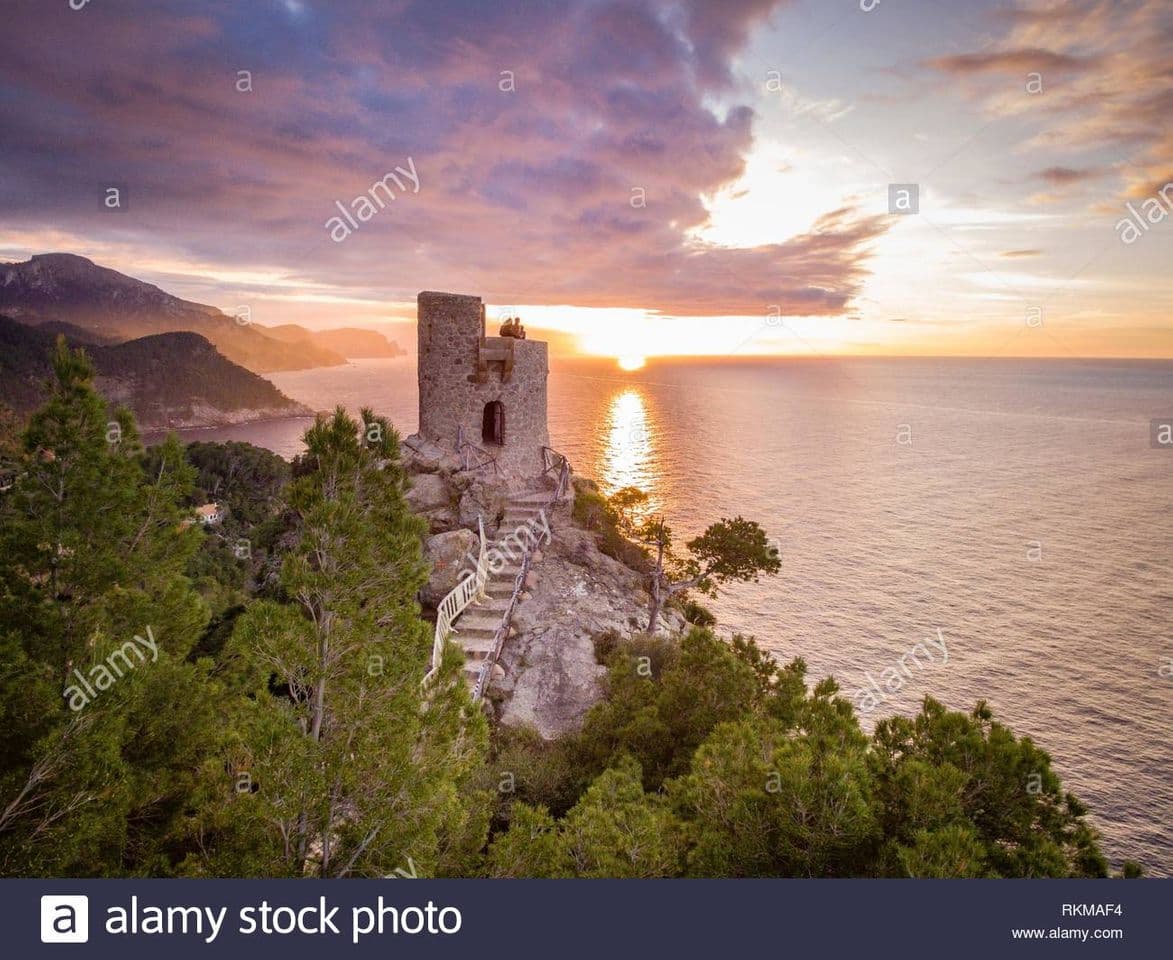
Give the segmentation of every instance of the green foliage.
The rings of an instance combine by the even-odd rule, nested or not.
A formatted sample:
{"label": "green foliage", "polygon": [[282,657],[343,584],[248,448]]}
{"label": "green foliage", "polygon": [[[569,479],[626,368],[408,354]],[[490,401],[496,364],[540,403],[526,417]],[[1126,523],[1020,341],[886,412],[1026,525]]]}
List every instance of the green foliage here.
{"label": "green foliage", "polygon": [[625,533],[629,533],[635,529],[640,515],[646,510],[648,499],[647,493],[635,486],[627,486],[615,492],[607,501],[607,505],[618,527]]}
{"label": "green foliage", "polygon": [[[596,484],[589,479],[573,477],[575,496],[572,514],[576,522],[585,529],[595,533],[598,546],[601,552],[638,571],[647,571],[650,567],[647,549],[630,539],[631,530],[625,526],[621,508],[626,504],[626,500],[620,496],[620,507],[616,508],[614,496],[610,501],[599,490]],[[633,488],[626,488],[615,495],[631,496],[630,491],[640,492]]]}
{"label": "green foliage", "polygon": [[673,548],[673,532],[660,517],[646,517],[632,532],[637,538],[656,547],[650,577],[650,604],[647,630],[655,632],[661,607],[678,595],[694,590],[715,598],[719,586],[732,582],[757,582],[761,574],[777,574],[781,565],[777,550],[770,545],[760,524],[740,517],[724,519],[710,525],[703,534],[687,543],[688,555],[678,555]]}
{"label": "green foliage", "polygon": [[711,627],[717,625],[716,617],[710,610],[698,602],[689,598],[679,599],[678,606],[686,622],[694,626],[705,627]]}
{"label": "green foliage", "polygon": [[656,790],[665,780],[686,770],[693,752],[718,723],[736,718],[752,709],[761,691],[750,666],[737,656],[734,650],[710,632],[696,628],[679,640],[641,636],[624,645],[610,658],[606,700],[588,714],[579,743],[590,771],[599,772],[615,757],[626,754],[635,758],[642,768],[646,787]]}
{"label": "green foliage", "polygon": [[[870,738],[861,730],[851,703],[829,679],[808,690],[802,660],[780,667],[751,640],[736,636],[728,645],[704,629],[694,629],[678,642],[640,635],[620,644],[610,655],[605,700],[589,714],[582,732],[553,744],[519,737],[498,757],[518,772],[516,800],[498,820],[486,863],[492,876],[913,876],[918,877],[1105,876],[1106,865],[1079,801],[1062,791],[1045,754],[996,723],[981,703],[970,716],[948,711],[928,698],[917,717],[886,720]],[[1140,875],[1131,863],[1124,875]]]}
{"label": "green foliage", "polygon": [[621,634],[614,628],[610,628],[596,633],[592,637],[592,644],[596,662],[604,666],[617,649],[622,639]]}
{"label": "green foliage", "polygon": [[673,816],[664,797],[643,792],[639,765],[629,757],[622,757],[596,779],[576,806],[569,811],[561,824],[561,842],[575,876],[594,878],[642,878],[677,876],[683,861],[684,845],[679,823]]}
{"label": "green foliage", "polygon": [[560,835],[557,823],[545,808],[519,803],[515,806],[511,828],[507,831],[497,835],[487,853],[485,875],[491,878],[564,878],[573,876],[570,859]]}
{"label": "green foliage", "polygon": [[676,607],[684,618],[685,623],[691,623],[693,627],[717,627],[717,616],[703,604],[691,599],[691,597],[674,597],[668,606]]}
{"label": "green foliage", "polygon": [[194,499],[200,502],[218,502],[228,507],[228,519],[246,529],[257,527],[271,520],[283,506],[283,488],[290,478],[290,465],[271,451],[240,441],[222,442],[192,442],[186,446],[186,459],[196,471],[196,490]]}
{"label": "green foliage", "polygon": [[690,871],[696,876],[821,876],[852,875],[864,869],[876,834],[863,743],[857,743],[851,750],[836,749],[810,737],[791,738],[777,721],[748,721],[720,727],[697,753],[690,773],[675,785],[674,796],[686,820],[692,825],[694,844],[690,854]]}
{"label": "green foliage", "polygon": [[[460,677],[463,656],[452,648],[425,700],[420,683],[430,655],[430,628],[420,618],[414,596],[427,575],[419,543],[424,524],[406,509],[395,434],[387,423],[365,410],[362,430],[341,411],[311,427],[297,480],[283,488],[285,470],[268,455],[240,445],[201,445],[188,455],[174,437],[144,454],[130,415],[110,411],[91,387],[93,370],[85,356],[59,345],[54,358],[57,385],[16,441],[7,430],[2,452],[14,483],[0,498],[0,871],[25,875],[385,875],[412,860],[423,873],[467,874],[479,869],[491,812],[488,793],[471,788],[469,773],[482,768],[487,730]],[[206,533],[182,522],[192,502],[207,496],[209,486],[229,505],[235,523],[263,523],[288,508],[295,529],[281,566],[279,600],[253,599],[213,574],[204,578],[239,602],[209,623],[209,609],[186,576]],[[154,651],[84,697],[77,677],[126,657],[127,642],[144,634],[157,640]]]}
{"label": "green foliage", "polygon": [[[871,758],[884,815],[885,834],[895,845],[925,843],[922,832],[959,824],[970,826],[986,848],[979,867],[1000,876],[1105,876],[1108,870],[1093,830],[1084,820],[1085,809],[1073,795],[1064,792],[1045,752],[1037,748],[1029,738],[1017,739],[1009,729],[993,720],[987,705],[981,703],[968,715],[949,711],[930,697],[925,699],[921,712],[915,718],[894,717],[877,724]],[[902,867],[908,857],[897,853]]]}
{"label": "green foliage", "polygon": [[[174,438],[162,445],[152,472],[144,473],[134,423],[124,411],[110,412],[91,385],[93,370],[85,356],[58,343],[53,359],[55,382],[47,402],[31,416],[16,455],[15,486],[0,499],[0,683],[3,692],[4,748],[0,763],[0,869],[4,874],[89,876],[167,874],[174,846],[182,840],[184,809],[194,788],[194,772],[218,743],[223,692],[208,663],[190,656],[209,613],[182,573],[200,535],[180,529],[181,503],[190,490],[192,475]],[[116,662],[124,664],[89,696],[81,697],[78,679]],[[154,653],[117,661],[121,649],[143,634],[154,639]]]}
{"label": "green foliage", "polygon": [[638,763],[626,756],[594,780],[576,805],[558,822],[544,808],[522,803],[516,805],[510,830],[497,836],[489,849],[486,873],[492,877],[537,877],[644,878],[677,876],[683,863],[684,837],[663,796],[644,793]]}
{"label": "green foliage", "polygon": [[965,823],[951,823],[930,831],[923,828],[915,831],[910,844],[897,846],[900,873],[915,878],[980,878],[989,876],[986,849],[975,829]]}
{"label": "green foliage", "polygon": [[600,491],[597,484],[588,478],[573,476],[572,481],[575,493],[572,515],[576,523],[589,530],[600,530],[607,518],[608,507],[606,498]]}
{"label": "green foliage", "polygon": [[474,785],[497,799],[493,820],[494,829],[500,830],[509,826],[516,810],[523,806],[542,807],[557,816],[563,815],[574,805],[589,782],[589,775],[581,769],[573,738],[546,741],[532,728],[501,726],[494,731],[490,762],[474,775]]}
{"label": "green foliage", "polygon": [[[361,425],[338,409],[331,418],[320,418],[305,434],[307,451],[287,492],[299,539],[282,566],[281,587],[289,602],[255,601],[238,621],[228,648],[254,691],[256,709],[244,720],[235,774],[256,787],[239,793],[225,777],[221,805],[262,835],[250,848],[267,875],[386,876],[412,859],[425,874],[442,869],[441,849],[447,846],[458,863],[472,823],[488,824],[468,810],[460,785],[483,759],[487,730],[459,675],[462,657],[454,650],[425,700],[420,685],[430,660],[431,634],[414,598],[428,575],[419,541],[426,527],[407,507],[395,433],[388,423],[365,409]],[[225,835],[201,869],[214,872],[239,870],[236,829]],[[210,826],[223,825],[228,815],[214,810]]]}
{"label": "green foliage", "polygon": [[[249,595],[268,585],[277,565],[271,562],[281,537],[289,531],[284,509],[284,488],[290,477],[290,465],[276,454],[244,442],[223,442],[193,442],[185,448],[185,458],[195,471],[195,487],[188,501],[192,507],[215,501],[226,510],[223,522],[204,528],[200,548],[189,563],[188,572],[214,613],[213,634],[201,641],[201,648],[213,653],[221,649],[233,617],[240,613]],[[150,473],[159,448],[153,447],[146,452],[146,469]]]}
{"label": "green foliage", "polygon": [[771,548],[763,530],[756,522],[737,517],[733,519],[723,519],[709,526],[704,533],[687,544],[691,557],[689,564],[690,574],[698,578],[696,589],[711,596],[715,594],[716,585],[730,581],[757,582],[760,574],[775,574],[780,571],[781,563],[776,551]]}

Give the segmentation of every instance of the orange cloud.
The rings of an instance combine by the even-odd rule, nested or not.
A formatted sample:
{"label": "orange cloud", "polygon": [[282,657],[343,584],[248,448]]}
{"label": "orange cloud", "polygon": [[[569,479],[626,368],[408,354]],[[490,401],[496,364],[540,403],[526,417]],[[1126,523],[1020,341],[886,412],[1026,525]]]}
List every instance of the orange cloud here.
{"label": "orange cloud", "polygon": [[[1060,5],[1035,3],[1021,4],[1002,13],[1008,28],[995,49],[928,60],[926,65],[955,78],[983,102],[990,114],[1028,118],[1038,123],[1037,133],[1023,146],[1043,147],[1078,158],[1112,152],[1119,180],[1117,196],[1148,197],[1173,177],[1173,136],[1168,119],[1173,112],[1173,85],[1169,58],[1173,45],[1173,7],[1165,0],[1075,0]],[[1093,178],[1109,171],[1097,163],[1086,169],[1074,163],[1044,170],[1041,177],[1057,188]],[[1041,74],[1041,92],[1033,95],[1025,89],[1026,74]],[[1042,194],[1035,202],[1053,199]]]}

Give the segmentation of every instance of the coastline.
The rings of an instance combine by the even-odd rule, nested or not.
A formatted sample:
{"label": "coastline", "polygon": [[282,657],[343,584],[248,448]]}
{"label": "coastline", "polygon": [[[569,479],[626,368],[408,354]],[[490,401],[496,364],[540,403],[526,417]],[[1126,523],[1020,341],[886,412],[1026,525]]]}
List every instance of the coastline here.
{"label": "coastline", "polygon": [[173,421],[163,425],[146,420],[140,428],[140,432],[144,440],[156,437],[161,438],[174,431],[211,431],[230,427],[289,421],[312,421],[316,414],[307,407],[302,406],[306,413],[266,411],[247,411],[253,415],[231,416],[211,421],[205,418],[189,421]]}

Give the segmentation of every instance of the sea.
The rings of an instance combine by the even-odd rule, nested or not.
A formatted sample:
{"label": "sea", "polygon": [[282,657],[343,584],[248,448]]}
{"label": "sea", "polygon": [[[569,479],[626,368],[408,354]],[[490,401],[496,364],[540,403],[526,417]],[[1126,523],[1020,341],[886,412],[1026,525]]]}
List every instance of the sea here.
{"label": "sea", "polygon": [[[624,373],[611,359],[552,360],[549,388],[550,443],[607,492],[638,485],[683,543],[719,518],[740,516],[760,522],[779,551],[782,572],[757,583],[730,585],[711,604],[724,634],[750,634],[781,661],[803,657],[811,682],[832,675],[861,711],[865,728],[886,715],[915,713],[927,694],[960,711],[984,699],[999,720],[1047,751],[1066,786],[1089,805],[1113,863],[1133,857],[1153,876],[1173,876],[1173,749],[1170,745],[1170,707],[1173,702],[1173,450],[1151,445],[1150,422],[1173,416],[1173,362],[1169,361],[807,357],[722,360],[650,360],[642,369]],[[406,435],[417,429],[415,359],[407,356],[269,376],[283,392],[317,410],[371,406]],[[308,421],[293,419],[182,433],[186,439],[242,439],[292,458]]]}

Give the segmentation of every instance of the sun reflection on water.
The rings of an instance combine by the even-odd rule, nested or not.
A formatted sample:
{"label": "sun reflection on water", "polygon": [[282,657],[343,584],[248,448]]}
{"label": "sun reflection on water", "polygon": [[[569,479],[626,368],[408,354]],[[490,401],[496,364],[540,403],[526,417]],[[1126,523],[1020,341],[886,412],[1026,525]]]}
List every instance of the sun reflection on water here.
{"label": "sun reflection on water", "polygon": [[598,473],[603,493],[610,496],[623,487],[634,486],[648,494],[649,500],[642,514],[658,509],[659,500],[653,466],[653,439],[644,397],[637,389],[626,389],[612,396],[604,426],[606,441],[601,457]]}

